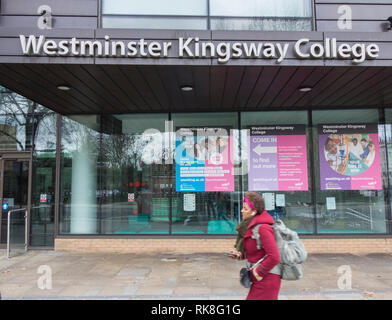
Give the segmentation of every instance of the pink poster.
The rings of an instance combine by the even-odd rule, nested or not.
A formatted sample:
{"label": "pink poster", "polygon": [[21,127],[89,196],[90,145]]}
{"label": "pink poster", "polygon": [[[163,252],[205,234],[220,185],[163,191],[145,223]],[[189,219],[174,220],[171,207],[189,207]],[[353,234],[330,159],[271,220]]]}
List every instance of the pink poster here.
{"label": "pink poster", "polygon": [[283,191],[293,191],[291,190],[301,191],[308,190],[307,165],[306,139],[306,135],[277,135],[278,173],[278,190]]}
{"label": "pink poster", "polygon": [[307,154],[306,142],[305,125],[281,125],[277,126],[254,126],[250,127],[249,157],[248,190],[253,191],[308,191],[308,185]]}
{"label": "pink poster", "polygon": [[211,155],[210,159],[205,162],[205,191],[234,191],[234,170],[232,162],[230,160],[232,159],[231,155],[233,142],[232,141],[233,137],[228,137],[228,143],[226,148],[220,153],[216,152],[217,153]]}

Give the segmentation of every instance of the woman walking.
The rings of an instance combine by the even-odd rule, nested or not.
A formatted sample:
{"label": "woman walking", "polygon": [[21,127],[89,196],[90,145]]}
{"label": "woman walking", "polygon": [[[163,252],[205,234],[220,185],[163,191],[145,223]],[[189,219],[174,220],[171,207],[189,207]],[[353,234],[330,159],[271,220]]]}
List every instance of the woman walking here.
{"label": "woman walking", "polygon": [[[236,228],[238,235],[235,246],[236,250],[231,252],[234,259],[246,259],[251,266],[263,258],[262,262],[255,268],[251,268],[252,283],[248,294],[246,300],[277,300],[281,283],[281,277],[274,267],[278,265],[280,261],[280,257],[278,248],[276,244],[274,232],[272,228],[274,222],[273,218],[269,215],[265,209],[264,199],[258,193],[252,192],[247,192],[243,200],[243,207],[241,211],[243,220]],[[258,231],[261,242],[261,248],[258,250],[256,240],[252,237],[253,233],[252,228],[260,224]]]}

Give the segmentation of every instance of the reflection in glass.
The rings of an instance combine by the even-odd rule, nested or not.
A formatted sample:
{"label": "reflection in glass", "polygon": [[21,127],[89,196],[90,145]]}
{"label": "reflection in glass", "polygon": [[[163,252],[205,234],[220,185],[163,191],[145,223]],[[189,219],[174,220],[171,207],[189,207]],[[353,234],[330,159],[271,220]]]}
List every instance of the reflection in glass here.
{"label": "reflection in glass", "polygon": [[156,0],[133,1],[125,0],[103,0],[102,10],[103,14],[114,14],[145,15],[207,15],[207,2],[198,0],[164,0],[166,1]]}
{"label": "reflection in glass", "polygon": [[311,4],[310,0],[274,0],[273,2],[269,0],[244,0],[240,1],[234,0],[210,0],[210,16],[233,16],[238,17],[242,16],[255,17],[311,17],[312,13]]}
{"label": "reflection in glass", "polygon": [[36,135],[41,122],[51,110],[49,110],[28,99],[10,91],[0,86],[0,150],[15,151],[28,151],[32,149],[32,139],[37,140],[32,136],[34,131]]}
{"label": "reflection in glass", "polygon": [[24,151],[31,150],[31,141],[33,129],[33,113],[39,108],[38,104],[25,98],[2,87],[0,87],[0,150]]}
{"label": "reflection in glass", "polygon": [[182,29],[199,30],[203,30],[207,29],[207,19],[202,17],[203,18],[195,17],[188,17],[184,18],[178,17],[173,18],[167,17],[129,17],[125,16],[121,17],[103,16],[102,19],[102,24],[107,28],[139,29]]}
{"label": "reflection in glass", "polygon": [[0,86],[0,115],[6,114],[11,115],[32,115],[33,111],[38,111],[38,108],[43,108],[36,103],[7,89]]}
{"label": "reflection in glass", "polygon": [[171,174],[171,164],[164,164],[164,146],[168,144],[164,131],[167,115],[151,114],[149,115],[121,115],[102,118],[103,127],[101,149],[101,185],[98,195],[101,206],[101,232],[105,234],[169,234],[171,190],[173,185]]}
{"label": "reflection in glass", "polygon": [[211,30],[251,30],[258,31],[256,30],[269,31],[312,31],[312,21],[309,19],[305,19],[297,18],[293,19],[285,18],[227,18],[211,18]]}
{"label": "reflection in glass", "polygon": [[[235,234],[234,228],[238,220],[239,204],[238,206],[239,175],[232,181],[233,192],[175,192],[177,181],[173,164],[174,154],[175,133],[165,131],[168,114],[134,114],[130,115],[75,116],[63,117],[62,128],[62,168],[60,216],[60,233],[83,234],[87,233],[110,234]],[[238,166],[240,161],[237,122],[237,114],[209,114],[192,115],[173,115],[175,125],[186,126],[203,123],[211,126],[222,125],[233,129],[228,131],[234,140],[233,155],[234,165]],[[221,146],[218,138],[216,148]]]}
{"label": "reflection in glass", "polygon": [[49,110],[45,110],[45,112],[39,112],[35,113],[34,117],[35,121],[35,127],[33,141],[33,149],[36,151],[46,151],[55,152],[56,148],[57,126],[57,115]]}
{"label": "reflection in glass", "polygon": [[0,150],[17,151],[24,151],[31,150],[31,142],[32,134],[33,118],[32,114],[22,115],[0,115]]}
{"label": "reflection in glass", "polygon": [[60,219],[60,230],[62,233],[83,234],[92,234],[97,233],[97,166],[99,139],[99,133],[95,130],[99,125],[97,116],[77,116],[72,119],[65,117],[62,118],[62,143],[61,180]]}
{"label": "reflection in glass", "polygon": [[305,31],[312,30],[312,2],[308,0],[247,0],[243,1],[221,0],[198,1],[194,0],[173,0],[167,1],[149,0],[142,2],[131,2],[123,0],[104,0],[102,8],[102,25],[106,28],[184,29],[205,30],[251,30],[280,31]]}
{"label": "reflection in glass", "polygon": [[88,116],[77,116],[63,117],[62,136],[62,147],[63,151],[62,168],[60,219],[60,233],[85,234],[89,233],[108,234],[139,234],[144,233],[169,234],[171,200],[170,196],[173,185],[170,163],[165,165],[162,160],[170,152],[163,147],[169,145],[168,135],[164,133],[167,115],[151,114],[150,115]]}

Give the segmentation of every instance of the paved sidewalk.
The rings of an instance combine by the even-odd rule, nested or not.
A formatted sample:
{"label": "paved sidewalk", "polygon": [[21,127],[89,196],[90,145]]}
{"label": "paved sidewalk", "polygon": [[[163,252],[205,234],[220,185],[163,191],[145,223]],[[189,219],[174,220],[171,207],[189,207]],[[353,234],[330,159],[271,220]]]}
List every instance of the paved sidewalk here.
{"label": "paved sidewalk", "polygon": [[[7,259],[4,250],[0,250],[0,291],[3,299],[134,299],[165,300],[169,299],[184,300],[242,300],[246,297],[247,289],[241,287],[238,280],[239,271],[245,262],[231,260],[222,254],[172,254],[168,253],[150,254],[126,254],[78,253],[32,250],[25,254]],[[345,299],[356,300],[379,299],[392,299],[392,254],[375,254],[363,256],[355,255],[340,255],[312,254],[303,265],[304,277],[299,281],[283,281],[279,298],[281,300],[337,300]],[[45,281],[51,277],[52,281],[49,289],[45,285],[50,286],[50,282]],[[351,269],[351,286],[348,277]]]}

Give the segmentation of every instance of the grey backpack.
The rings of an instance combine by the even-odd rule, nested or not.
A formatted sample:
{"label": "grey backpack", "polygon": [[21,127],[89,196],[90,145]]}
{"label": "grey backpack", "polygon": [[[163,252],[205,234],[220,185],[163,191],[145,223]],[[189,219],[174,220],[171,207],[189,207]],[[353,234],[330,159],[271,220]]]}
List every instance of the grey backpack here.
{"label": "grey backpack", "polygon": [[[270,271],[271,273],[280,274],[283,280],[299,280],[303,276],[301,264],[307,259],[307,253],[305,247],[299,238],[296,232],[286,227],[282,220],[276,220],[272,227],[274,231],[275,238],[280,255],[280,263]],[[261,249],[261,239],[258,230],[261,224],[257,224],[252,230],[252,238],[256,240],[257,244],[257,249]]]}

